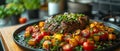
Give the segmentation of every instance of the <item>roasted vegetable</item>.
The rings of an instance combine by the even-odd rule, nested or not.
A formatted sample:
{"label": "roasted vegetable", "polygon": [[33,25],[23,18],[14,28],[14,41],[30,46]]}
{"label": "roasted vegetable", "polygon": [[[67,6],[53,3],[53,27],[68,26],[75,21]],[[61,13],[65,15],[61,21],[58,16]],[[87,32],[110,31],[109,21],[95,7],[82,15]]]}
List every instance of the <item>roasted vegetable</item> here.
{"label": "roasted vegetable", "polygon": [[112,34],[109,34],[108,37],[109,40],[115,40],[116,39],[116,35]]}
{"label": "roasted vegetable", "polygon": [[39,27],[41,27],[39,28],[44,27],[44,22],[39,22]]}
{"label": "roasted vegetable", "polygon": [[37,44],[36,39],[32,38],[34,39],[30,39],[28,42],[29,45],[34,46]]}
{"label": "roasted vegetable", "polygon": [[85,42],[84,41],[83,46],[84,51],[93,51],[95,47],[93,46],[95,45],[89,42]]}
{"label": "roasted vegetable", "polygon": [[45,42],[44,40],[43,47],[45,49],[49,49],[51,44],[52,43],[48,40],[46,40]]}
{"label": "roasted vegetable", "polygon": [[69,44],[72,46],[77,46],[78,44],[77,40],[73,38],[69,40]]}
{"label": "roasted vegetable", "polygon": [[73,51],[73,47],[69,44],[67,44],[62,47],[63,49],[63,51]]}
{"label": "roasted vegetable", "polygon": [[106,48],[115,44],[119,39],[117,39],[117,35],[119,35],[113,31],[115,31],[114,29],[104,25],[103,23],[95,21],[90,21],[90,23],[88,19],[85,15],[77,14],[66,14],[62,15],[57,15],[54,17],[45,21],[46,22],[39,22],[39,24],[38,25],[28,26],[25,31],[24,36],[25,42],[27,42],[30,47],[39,48],[47,49],[49,51],[91,51],[98,50]]}

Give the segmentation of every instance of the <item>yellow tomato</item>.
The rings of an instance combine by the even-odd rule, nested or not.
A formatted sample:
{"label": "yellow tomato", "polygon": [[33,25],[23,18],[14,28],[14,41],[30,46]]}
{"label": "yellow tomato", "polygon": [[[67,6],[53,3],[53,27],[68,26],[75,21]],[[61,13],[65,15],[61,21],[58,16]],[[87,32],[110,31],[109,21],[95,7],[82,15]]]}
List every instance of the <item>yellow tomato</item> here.
{"label": "yellow tomato", "polygon": [[52,38],[49,36],[44,36],[45,41],[46,40],[50,40]]}
{"label": "yellow tomato", "polygon": [[62,41],[63,35],[64,34],[54,34],[53,37],[58,40],[61,41]]}
{"label": "yellow tomato", "polygon": [[48,40],[47,40],[43,42],[43,48],[45,49],[49,49],[51,44],[52,43]]}
{"label": "yellow tomato", "polygon": [[30,36],[30,32],[29,31],[25,31],[24,37],[29,37]]}
{"label": "yellow tomato", "polygon": [[100,36],[96,36],[98,35],[94,36],[93,37],[94,41],[99,41],[100,40]]}
{"label": "yellow tomato", "polygon": [[69,44],[71,44],[73,46],[77,46],[78,44],[77,40],[73,38],[69,40]]}
{"label": "yellow tomato", "polygon": [[78,42],[81,38],[82,37],[78,35],[74,37]]}
{"label": "yellow tomato", "polygon": [[112,34],[109,34],[108,37],[109,40],[113,40],[116,39],[116,35]]}
{"label": "yellow tomato", "polygon": [[94,24],[90,24],[90,27],[95,27],[95,25]]}
{"label": "yellow tomato", "polygon": [[28,42],[29,45],[31,46],[35,46],[37,42],[36,41],[35,39],[30,39]]}
{"label": "yellow tomato", "polygon": [[41,32],[45,32],[44,27],[41,27],[40,30]]}
{"label": "yellow tomato", "polygon": [[39,22],[39,27],[43,27],[45,23],[46,22]]}

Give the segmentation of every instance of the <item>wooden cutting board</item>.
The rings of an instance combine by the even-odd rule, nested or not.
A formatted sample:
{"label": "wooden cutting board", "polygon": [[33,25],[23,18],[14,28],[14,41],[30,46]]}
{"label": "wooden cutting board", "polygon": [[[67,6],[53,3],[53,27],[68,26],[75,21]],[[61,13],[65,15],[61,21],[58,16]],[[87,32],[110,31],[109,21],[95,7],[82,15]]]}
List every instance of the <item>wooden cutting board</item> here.
{"label": "wooden cutting board", "polygon": [[17,26],[13,26],[1,28],[0,29],[1,34],[0,32],[2,40],[5,50],[6,51],[26,51],[26,49],[24,49],[17,45],[13,40],[12,35],[15,30],[19,27],[23,25],[15,25]]}

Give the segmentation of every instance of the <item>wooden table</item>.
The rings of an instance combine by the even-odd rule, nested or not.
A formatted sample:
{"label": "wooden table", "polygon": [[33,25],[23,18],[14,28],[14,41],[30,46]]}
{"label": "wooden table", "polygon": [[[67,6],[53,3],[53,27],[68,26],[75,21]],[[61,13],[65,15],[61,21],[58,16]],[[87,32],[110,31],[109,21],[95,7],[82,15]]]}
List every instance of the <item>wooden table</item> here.
{"label": "wooden table", "polygon": [[5,51],[26,51],[26,50],[21,48],[14,42],[12,38],[12,33],[19,27],[23,25],[15,25],[17,26],[12,26],[8,27],[0,28],[0,33],[1,31],[0,35],[1,33],[2,42],[4,46]]}
{"label": "wooden table", "polygon": [[[0,28],[0,33],[1,31],[0,35],[2,39],[3,44],[5,49],[5,51],[27,51],[27,50],[22,48],[15,43],[12,38],[12,33],[19,27],[23,25],[15,25],[17,26],[12,26],[8,27]],[[114,50],[116,51],[120,51],[120,47],[119,49]]]}

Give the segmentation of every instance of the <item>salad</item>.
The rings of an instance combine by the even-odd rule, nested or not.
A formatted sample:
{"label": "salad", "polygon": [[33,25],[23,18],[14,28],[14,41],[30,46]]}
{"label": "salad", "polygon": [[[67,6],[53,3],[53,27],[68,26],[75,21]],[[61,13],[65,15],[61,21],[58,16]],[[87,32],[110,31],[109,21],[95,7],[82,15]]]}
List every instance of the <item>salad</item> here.
{"label": "salad", "polygon": [[[38,24],[29,26],[25,29],[24,37],[25,41],[29,46],[33,48],[40,48],[40,49],[44,49],[49,51],[95,51],[95,50],[101,50],[101,49],[104,49],[107,48],[115,44],[115,42],[117,41],[117,34],[114,31],[116,31],[113,28],[110,28],[111,27],[105,26],[102,22],[97,22],[97,21],[90,21],[90,20],[88,21],[88,19],[86,18],[85,19],[81,19],[81,17],[87,17],[84,15],[83,14],[81,15],[81,14],[74,14],[72,13],[72,14],[66,14],[62,16],[62,15],[57,15],[57,16],[55,16],[55,19],[52,19],[52,21],[54,20],[54,21],[57,21],[57,23],[56,22],[51,22],[50,21],[48,22],[47,20],[46,22],[39,22]],[[67,22],[66,24],[68,24],[66,25],[68,28],[65,27],[65,28],[64,28],[64,26],[63,27],[60,26],[63,24],[63,23],[60,22],[63,22],[64,20],[67,20],[65,22]],[[54,28],[57,25],[53,26],[53,24],[56,24],[59,23],[58,27],[53,30],[52,28]],[[61,20],[57,19],[57,17],[60,17],[61,16],[62,19]],[[65,19],[69,17],[73,17],[73,18],[70,18],[70,20],[67,19]],[[74,26],[72,24],[76,24],[76,21],[78,25],[77,26],[74,25]],[[66,18],[63,18],[63,16],[65,16]],[[59,29],[59,28],[64,28],[64,29]],[[50,25],[48,26],[48,24],[47,23],[49,23]],[[50,27],[53,26],[53,27],[50,29]],[[68,27],[72,25],[72,27]],[[84,23],[81,23],[81,22],[84,22]],[[80,27],[77,27],[79,25]],[[82,29],[81,26],[83,26]],[[80,19],[78,19],[79,17]],[[83,26],[83,24],[85,25]],[[72,27],[74,27],[73,29]],[[70,29],[69,31],[68,29]],[[71,31],[72,29],[73,31]],[[72,20],[70,21],[70,20]],[[78,21],[78,20],[80,20]],[[72,22],[72,21],[74,21]],[[81,21],[79,22],[79,21]],[[72,24],[71,23],[72,22]],[[75,22],[73,23],[73,22]],[[78,19],[78,20],[77,19]],[[81,20],[80,19],[81,19]],[[70,23],[70,24],[69,23]],[[66,28],[66,29],[65,29]],[[74,29],[75,28],[75,29]],[[57,30],[57,31],[56,31]],[[59,30],[60,30],[60,31]],[[61,31],[62,30],[62,31]]]}

